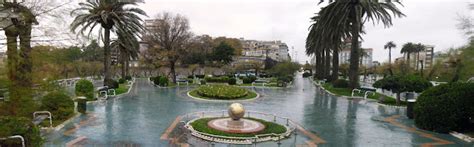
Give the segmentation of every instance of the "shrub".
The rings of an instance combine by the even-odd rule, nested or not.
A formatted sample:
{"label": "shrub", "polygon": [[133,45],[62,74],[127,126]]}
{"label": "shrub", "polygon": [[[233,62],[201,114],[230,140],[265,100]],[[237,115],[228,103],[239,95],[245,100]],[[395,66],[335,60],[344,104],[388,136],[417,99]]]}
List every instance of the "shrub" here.
{"label": "shrub", "polygon": [[311,73],[306,72],[304,73],[303,73],[302,77],[303,75],[303,79],[304,78],[312,76],[311,75]]}
{"label": "shrub", "polygon": [[400,93],[405,92],[421,92],[428,88],[432,86],[432,84],[427,80],[421,77],[412,75],[395,75],[393,76],[389,76],[375,82],[373,85],[375,88],[379,88],[387,90],[391,90],[393,92],[397,94],[397,104],[400,104]]}
{"label": "shrub", "polygon": [[157,84],[163,87],[164,87],[168,86],[168,82],[169,82],[168,78],[164,77],[166,76],[163,76],[159,77],[159,84]]}
{"label": "shrub", "polygon": [[130,76],[125,76],[124,79],[128,81],[131,81],[132,79],[132,77]]}
{"label": "shrub", "polygon": [[118,81],[114,80],[110,80],[111,84],[111,87],[108,88],[114,89],[119,88],[119,84]]}
{"label": "shrub", "polygon": [[254,76],[249,76],[247,77],[243,77],[243,79],[242,79],[244,84],[250,84],[254,82],[254,80],[255,82],[257,78]]}
{"label": "shrub", "polygon": [[195,77],[192,75],[187,76],[188,79],[193,79]]}
{"label": "shrub", "polygon": [[280,76],[282,77],[278,77],[277,80],[278,81],[280,81],[288,83],[292,81],[292,77],[286,76]]}
{"label": "shrub", "polygon": [[222,99],[234,99],[241,98],[247,96],[248,92],[248,90],[234,86],[220,85],[214,85],[210,86],[202,86],[197,89],[197,93],[202,96],[213,98]]}
{"label": "shrub", "polygon": [[237,81],[235,78],[231,78],[228,80],[228,84],[231,85],[236,85]]}
{"label": "shrub", "polygon": [[422,129],[443,133],[447,133],[451,131],[457,131],[465,129],[470,126],[470,119],[474,118],[474,83],[452,83],[450,84],[445,84],[430,88],[424,92],[419,96],[415,105],[414,111],[415,115],[415,125]]}
{"label": "shrub", "polygon": [[41,109],[43,110],[50,111],[53,115],[53,119],[60,120],[64,120],[70,117],[74,112],[74,103],[72,99],[67,95],[63,92],[55,91],[53,91],[44,96],[41,100]]}
{"label": "shrub", "polygon": [[[42,146],[43,142],[43,140],[41,136],[39,128],[32,124],[31,120],[27,118],[21,117],[17,117],[4,116],[0,117],[0,138],[3,138],[15,135],[20,135],[24,137],[26,146]],[[0,146],[21,146],[21,141],[16,139],[12,139],[8,140],[0,140]]]}
{"label": "shrub", "polygon": [[201,80],[200,83],[202,85],[206,85],[206,81],[205,80]]}
{"label": "shrub", "polygon": [[346,80],[342,79],[338,79],[334,81],[333,80],[332,84],[334,88],[348,88],[349,86],[349,82]]}
{"label": "shrub", "polygon": [[205,77],[205,75],[195,75],[196,77],[201,79]]}
{"label": "shrub", "polygon": [[122,78],[118,80],[119,85],[120,84],[124,84],[127,80],[123,78]]}
{"label": "shrub", "polygon": [[75,92],[76,96],[84,96],[89,100],[94,100],[94,87],[93,83],[87,80],[83,79],[82,79],[78,81],[75,86]]}
{"label": "shrub", "polygon": [[206,82],[217,83],[228,83],[230,78],[226,76],[222,76],[220,77],[205,77]]}

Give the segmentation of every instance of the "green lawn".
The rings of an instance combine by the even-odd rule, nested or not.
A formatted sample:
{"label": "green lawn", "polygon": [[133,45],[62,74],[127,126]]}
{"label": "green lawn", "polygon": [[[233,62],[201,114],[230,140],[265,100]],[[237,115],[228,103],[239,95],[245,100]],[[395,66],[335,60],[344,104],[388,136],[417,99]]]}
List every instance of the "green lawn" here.
{"label": "green lawn", "polygon": [[191,126],[197,131],[209,134],[224,136],[235,137],[254,137],[255,135],[268,134],[272,133],[279,134],[284,133],[286,132],[286,128],[284,126],[271,122],[259,119],[253,118],[246,118],[252,120],[257,121],[265,125],[265,129],[259,132],[255,133],[247,134],[243,134],[229,133],[221,131],[211,128],[208,127],[207,123],[212,120],[218,118],[203,118],[195,121],[191,123]]}
{"label": "green lawn", "polygon": [[115,89],[116,95],[122,94],[128,92],[129,86],[126,84],[119,84],[119,87]]}
{"label": "green lawn", "polygon": [[[326,83],[322,85],[325,89],[339,96],[348,96],[350,97],[352,93],[352,90],[349,88],[334,88],[331,83]],[[396,105],[396,99],[392,97],[386,96],[382,94],[378,93],[374,94],[376,95],[369,94],[368,99],[379,100],[380,97],[383,96],[385,97],[383,104],[392,105]],[[364,93],[355,93],[354,96],[358,96],[363,97],[364,95]],[[406,102],[403,101],[402,100],[400,105],[405,106],[406,106]]]}

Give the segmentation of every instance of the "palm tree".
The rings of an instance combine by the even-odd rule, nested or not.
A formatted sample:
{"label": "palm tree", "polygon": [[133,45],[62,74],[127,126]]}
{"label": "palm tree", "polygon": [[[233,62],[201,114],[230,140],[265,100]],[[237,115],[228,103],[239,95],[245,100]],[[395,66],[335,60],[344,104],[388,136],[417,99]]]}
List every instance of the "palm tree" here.
{"label": "palm tree", "polygon": [[423,44],[419,43],[414,45],[414,50],[413,50],[416,54],[417,52],[416,63],[416,70],[419,70],[419,66],[420,60],[421,62],[419,55],[420,57],[420,52],[424,51],[425,47]]}
{"label": "palm tree", "polygon": [[[347,24],[341,23],[337,21],[331,21],[325,17],[331,17],[326,13],[330,13],[330,9],[325,7],[315,16],[311,18],[314,22],[310,27],[310,31],[307,37],[306,44],[306,53],[309,55],[314,54],[316,58],[316,75],[319,79],[326,78],[333,80],[338,79],[339,69],[339,51],[344,39],[349,37]],[[332,75],[333,76],[329,77],[330,59],[331,58],[330,53],[332,50]],[[326,27],[326,24],[329,24],[330,27]]]}
{"label": "palm tree", "polygon": [[138,16],[146,16],[146,13],[142,10],[138,8],[132,7],[138,5],[134,2],[118,2],[110,0],[96,0],[92,1],[89,1],[85,3],[79,3],[80,8],[78,8],[71,12],[71,15],[77,15],[71,25],[71,29],[74,33],[77,29],[82,35],[87,31],[89,37],[91,33],[97,25],[101,26],[100,30],[101,37],[103,29],[104,57],[104,76],[105,74],[104,83],[105,86],[112,86],[110,68],[111,64],[110,47],[110,32],[127,32],[125,38],[130,38],[133,36],[137,36],[141,33],[144,28],[142,24],[142,19]]}
{"label": "palm tree", "polygon": [[[120,59],[119,59],[122,66],[121,73],[122,78],[124,78],[129,75],[129,63],[130,59],[136,59],[138,58],[139,50],[139,43],[137,38],[133,36],[133,34],[121,32],[117,33],[118,38],[111,43],[111,48],[117,51],[119,54]],[[126,37],[129,36],[132,35],[131,37]]]}
{"label": "palm tree", "polygon": [[408,67],[410,67],[410,54],[414,52],[415,52],[415,44],[410,42],[407,43],[402,46],[401,53],[402,53],[406,54],[407,58],[406,57]]}
{"label": "palm tree", "polygon": [[388,49],[389,51],[389,69],[390,75],[393,75],[393,73],[391,65],[391,49],[396,47],[396,44],[392,41],[387,42],[384,46],[384,49]]}
{"label": "palm tree", "polygon": [[[328,9],[328,13],[324,14],[327,17],[321,16],[321,20],[327,22],[335,21],[339,24],[344,24],[350,27],[350,31],[345,29],[342,29],[348,33],[352,36],[351,47],[350,68],[349,73],[350,87],[354,88],[358,87],[359,78],[358,74],[359,66],[360,47],[359,38],[361,38],[361,34],[364,23],[369,21],[376,22],[382,22],[386,28],[392,26],[392,14],[396,17],[401,17],[405,15],[396,7],[394,2],[389,1],[387,2],[381,2],[370,0],[336,0],[338,1],[329,0],[330,4],[326,8]],[[332,28],[331,23],[323,23],[323,28]],[[396,2],[396,3],[401,4],[400,2]],[[330,33],[335,33],[333,32],[327,32]],[[323,2],[324,0],[320,1]]]}

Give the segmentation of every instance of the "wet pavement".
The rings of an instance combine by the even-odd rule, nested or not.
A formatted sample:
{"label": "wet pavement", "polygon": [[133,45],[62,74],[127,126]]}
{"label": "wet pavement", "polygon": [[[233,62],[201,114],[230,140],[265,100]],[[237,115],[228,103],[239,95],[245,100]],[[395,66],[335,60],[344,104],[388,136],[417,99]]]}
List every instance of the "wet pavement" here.
{"label": "wet pavement", "polygon": [[[304,79],[298,74],[293,87],[284,89],[254,88],[262,97],[252,101],[242,102],[247,110],[271,113],[290,118],[306,130],[298,132],[297,135],[281,141],[281,146],[310,146],[315,144],[319,146],[427,146],[431,145],[454,146],[474,146],[449,135],[433,133],[416,129],[413,124],[413,120],[405,118],[405,109],[377,105],[375,102],[369,102],[362,100],[349,100],[328,95],[312,84],[309,79]],[[191,87],[165,88],[157,88],[150,85],[146,79],[139,79],[136,83],[128,96],[118,99],[88,105],[89,114],[80,116],[61,130],[47,136],[46,146],[66,145],[105,146],[127,145],[136,146],[169,146],[172,141],[159,139],[163,134],[177,118],[178,116],[193,112],[226,110],[228,105],[233,102],[213,102],[196,100],[186,96],[186,92],[194,88]],[[187,142],[192,146],[206,146],[211,144],[190,139]],[[278,146],[277,142],[267,142],[256,144],[260,146]],[[216,144],[216,146],[228,146],[221,144]],[[315,142],[314,137],[320,140]]]}

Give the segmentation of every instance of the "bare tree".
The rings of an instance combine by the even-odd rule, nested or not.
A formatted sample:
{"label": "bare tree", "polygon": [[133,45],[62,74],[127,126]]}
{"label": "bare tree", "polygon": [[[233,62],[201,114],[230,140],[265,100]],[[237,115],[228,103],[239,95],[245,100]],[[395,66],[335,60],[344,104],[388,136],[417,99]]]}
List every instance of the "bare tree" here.
{"label": "bare tree", "polygon": [[[164,12],[166,13],[158,14],[148,27],[147,30],[147,34],[145,35],[145,39],[150,45],[150,51],[157,52],[159,56],[161,56],[164,62],[169,66],[172,77],[173,82],[176,83],[176,75],[175,66],[185,52],[186,48],[188,42],[192,36],[192,34],[190,31],[189,23],[187,18],[181,15],[177,14],[175,15],[170,13]],[[159,62],[158,60],[154,62]]]}

